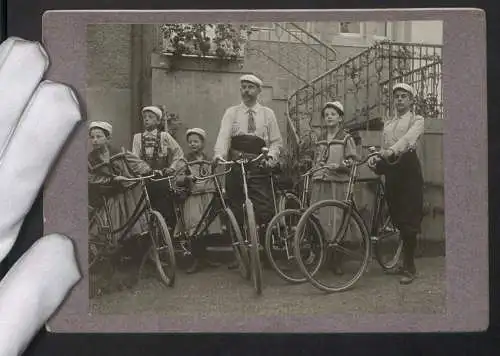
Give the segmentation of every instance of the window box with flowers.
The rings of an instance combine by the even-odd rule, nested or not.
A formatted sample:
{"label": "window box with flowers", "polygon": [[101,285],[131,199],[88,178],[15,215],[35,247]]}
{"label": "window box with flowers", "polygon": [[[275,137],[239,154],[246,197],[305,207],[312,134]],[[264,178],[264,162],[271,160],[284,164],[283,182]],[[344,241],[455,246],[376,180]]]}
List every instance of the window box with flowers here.
{"label": "window box with flowers", "polygon": [[199,58],[219,60],[223,62],[228,62],[243,61],[245,50],[245,45],[249,36],[250,27],[246,25],[222,24],[165,24],[160,26],[160,30],[162,42],[162,54],[171,57],[173,61],[183,58]]}

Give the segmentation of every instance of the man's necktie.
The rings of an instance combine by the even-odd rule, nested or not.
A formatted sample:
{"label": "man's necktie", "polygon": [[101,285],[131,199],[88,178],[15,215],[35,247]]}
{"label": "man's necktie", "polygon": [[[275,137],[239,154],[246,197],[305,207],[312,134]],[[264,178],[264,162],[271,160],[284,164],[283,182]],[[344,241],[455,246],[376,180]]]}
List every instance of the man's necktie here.
{"label": "man's necktie", "polygon": [[248,133],[253,133],[256,131],[256,127],[255,122],[254,113],[252,109],[248,110],[248,112],[249,117],[248,120]]}

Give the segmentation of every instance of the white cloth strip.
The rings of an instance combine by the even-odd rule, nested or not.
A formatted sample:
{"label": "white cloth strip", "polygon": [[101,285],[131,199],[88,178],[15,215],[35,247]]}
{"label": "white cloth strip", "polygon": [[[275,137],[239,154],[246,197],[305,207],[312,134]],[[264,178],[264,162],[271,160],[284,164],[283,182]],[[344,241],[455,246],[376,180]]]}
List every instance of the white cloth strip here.
{"label": "white cloth strip", "polygon": [[49,61],[45,51],[38,43],[25,41],[20,39],[13,39],[4,42],[0,47],[0,96],[2,99],[0,102],[0,158],[1,158],[21,116],[29,100],[43,76],[49,64]]}
{"label": "white cloth strip", "polygon": [[46,81],[41,83],[31,100],[18,125],[16,132],[1,159],[0,168],[0,217],[0,262],[6,256],[15,241],[23,221],[31,207],[56,157],[81,116],[76,98],[70,88],[61,84]]}
{"label": "white cloth strip", "polygon": [[52,315],[66,296],[69,290],[74,286],[81,276],[77,266],[72,242],[63,235],[54,234],[45,236],[36,242],[15,264],[4,279],[0,281],[0,356],[16,356],[21,355],[35,334]]}

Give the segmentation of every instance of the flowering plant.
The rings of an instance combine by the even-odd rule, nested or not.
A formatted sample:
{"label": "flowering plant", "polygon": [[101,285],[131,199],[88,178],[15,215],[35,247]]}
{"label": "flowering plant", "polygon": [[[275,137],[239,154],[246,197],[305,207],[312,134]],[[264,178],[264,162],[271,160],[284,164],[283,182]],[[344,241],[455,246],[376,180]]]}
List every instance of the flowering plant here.
{"label": "flowering plant", "polygon": [[159,27],[163,40],[163,50],[168,53],[179,56],[186,55],[197,55],[202,57],[209,56],[214,56],[223,59],[236,59],[243,56],[243,50],[249,34],[249,26],[245,25],[219,24],[164,24]]}

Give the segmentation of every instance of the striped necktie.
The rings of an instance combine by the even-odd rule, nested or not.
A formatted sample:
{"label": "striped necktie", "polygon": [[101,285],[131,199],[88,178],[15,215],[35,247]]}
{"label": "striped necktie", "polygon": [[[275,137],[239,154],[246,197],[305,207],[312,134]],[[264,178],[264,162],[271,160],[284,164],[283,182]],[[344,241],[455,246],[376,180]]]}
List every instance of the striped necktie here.
{"label": "striped necktie", "polygon": [[249,109],[248,112],[249,117],[248,120],[248,133],[254,133],[256,130],[255,120],[254,115],[254,111],[251,109]]}

